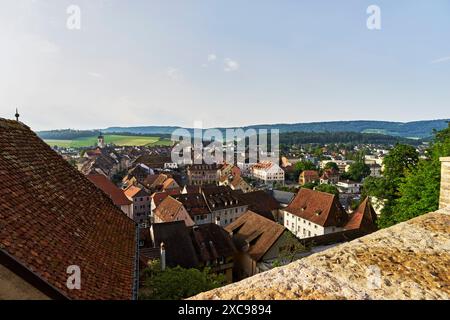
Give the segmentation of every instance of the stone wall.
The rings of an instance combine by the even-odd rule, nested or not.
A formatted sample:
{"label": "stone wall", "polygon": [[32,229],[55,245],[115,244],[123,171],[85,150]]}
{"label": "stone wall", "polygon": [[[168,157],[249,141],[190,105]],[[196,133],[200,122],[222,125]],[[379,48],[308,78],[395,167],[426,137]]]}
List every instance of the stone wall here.
{"label": "stone wall", "polygon": [[285,266],[268,271],[234,284],[195,296],[193,299],[339,299],[450,299],[450,279],[449,275],[450,257],[450,208],[427,214],[347,243],[339,245],[331,249],[307,257]]}
{"label": "stone wall", "polygon": [[450,157],[445,157],[440,159],[441,161],[441,182],[440,199],[439,208],[441,208],[450,207]]}

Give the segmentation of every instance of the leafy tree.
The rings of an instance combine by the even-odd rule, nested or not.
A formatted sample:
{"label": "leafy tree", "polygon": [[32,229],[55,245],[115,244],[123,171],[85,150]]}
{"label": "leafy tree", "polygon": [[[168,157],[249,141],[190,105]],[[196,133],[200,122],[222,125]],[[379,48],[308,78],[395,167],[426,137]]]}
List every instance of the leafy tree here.
{"label": "leafy tree", "polygon": [[113,175],[111,179],[112,182],[117,185],[121,183],[123,179],[126,175],[127,174],[126,170],[122,170]]}
{"label": "leafy tree", "polygon": [[71,166],[77,168],[77,163],[75,159],[69,159],[68,161]]}
{"label": "leafy tree", "polygon": [[313,188],[317,187],[317,183],[313,182],[309,182],[307,183],[303,185],[302,184],[302,188],[311,189],[315,189]]}
{"label": "leafy tree", "polygon": [[349,166],[349,171],[343,174],[342,175],[343,178],[348,179],[359,182],[366,177],[370,175],[371,171],[369,166],[367,165],[362,161],[358,161],[353,163]]}
{"label": "leafy tree", "polygon": [[438,209],[440,182],[440,157],[450,155],[450,127],[439,132],[435,133],[434,141],[427,153],[429,157],[425,159],[421,159],[416,166],[413,167],[407,163],[408,169],[404,171],[404,177],[400,178],[398,186],[398,196],[390,203],[394,203],[386,210],[383,210],[379,222],[379,227],[388,227],[397,223],[402,222],[423,214],[434,211]]}
{"label": "leafy tree", "polygon": [[414,166],[418,163],[419,157],[418,153],[415,148],[409,145],[397,144],[389,153],[384,159],[383,163],[385,164],[384,175],[389,179],[396,179],[405,177],[405,172],[410,168]]}
{"label": "leafy tree", "polygon": [[155,261],[147,268],[143,271],[144,283],[141,289],[139,299],[144,300],[181,300],[195,295],[199,293],[217,288],[225,284],[225,276],[213,274],[207,267],[202,271],[195,269],[185,269],[179,266],[172,268],[168,268],[162,271],[159,261]]}
{"label": "leafy tree", "polygon": [[386,210],[382,215],[379,222],[380,227],[387,227],[423,214],[434,211],[438,209],[440,182],[440,167],[435,165],[432,161],[420,161],[417,167],[408,172],[399,185],[399,191],[400,197],[394,201],[394,205],[390,210]]}
{"label": "leafy tree", "polygon": [[368,176],[364,181],[362,192],[362,198],[369,196],[375,197],[381,199],[385,199],[391,201],[395,200],[396,190],[396,186],[391,179],[390,181],[384,177],[376,177]]}
{"label": "leafy tree", "polygon": [[298,187],[293,186],[289,186],[278,184],[273,188],[276,190],[295,193],[298,191]]}
{"label": "leafy tree", "polygon": [[315,190],[328,193],[333,194],[337,196],[339,196],[339,191],[335,186],[328,184],[321,184],[315,188]]}
{"label": "leafy tree", "polygon": [[339,169],[338,165],[334,162],[330,162],[326,163],[326,164],[324,168],[325,170],[330,169],[334,169],[338,171],[339,171]]}
{"label": "leafy tree", "polygon": [[310,161],[300,161],[295,164],[295,172],[297,179],[301,172],[302,172],[306,170],[317,170],[316,166]]}

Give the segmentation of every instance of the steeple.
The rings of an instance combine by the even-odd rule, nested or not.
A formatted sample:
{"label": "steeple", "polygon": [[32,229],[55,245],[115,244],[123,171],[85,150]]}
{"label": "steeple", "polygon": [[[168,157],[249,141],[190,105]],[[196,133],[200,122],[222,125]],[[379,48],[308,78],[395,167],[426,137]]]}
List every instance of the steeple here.
{"label": "steeple", "polygon": [[105,148],[105,140],[103,135],[100,131],[100,135],[98,137],[98,141],[97,146],[100,148]]}
{"label": "steeple", "polygon": [[18,108],[16,108],[16,112],[15,115],[16,121],[19,121],[20,114],[18,112]]}

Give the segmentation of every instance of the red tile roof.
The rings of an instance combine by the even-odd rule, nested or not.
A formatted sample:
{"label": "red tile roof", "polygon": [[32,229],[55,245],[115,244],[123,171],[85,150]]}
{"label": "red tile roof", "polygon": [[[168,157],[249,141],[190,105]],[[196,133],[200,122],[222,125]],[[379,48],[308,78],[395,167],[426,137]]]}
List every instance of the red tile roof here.
{"label": "red tile roof", "polygon": [[347,221],[348,217],[335,195],[308,189],[302,188],[288,206],[284,210],[292,214],[324,227],[335,226],[343,226]]}
{"label": "red tile roof", "polygon": [[377,219],[376,213],[371,205],[368,196],[359,206],[356,210],[351,216],[349,221],[345,226],[344,230],[351,230],[358,229],[364,232],[370,233],[376,231],[377,229],[376,221]]}
{"label": "red tile roof", "polygon": [[143,189],[132,185],[127,188],[126,188],[124,192],[125,196],[129,199],[133,199],[135,197],[142,196],[148,196],[148,193]]}
{"label": "red tile roof", "polygon": [[175,221],[175,219],[180,211],[183,207],[182,203],[178,201],[171,196],[168,196],[162,201],[154,211],[154,213],[161,221],[166,222],[171,222]]}
{"label": "red tile roof", "polygon": [[314,178],[318,179],[319,177],[319,175],[317,171],[313,170],[304,170],[306,171],[302,171],[301,176],[310,178]]}
{"label": "red tile roof", "polygon": [[[136,224],[120,211],[106,195],[56,153],[27,127],[17,122],[0,119],[0,250],[15,259],[22,265],[70,299],[130,299],[134,296],[135,270],[137,259]],[[72,265],[81,267],[81,290],[69,290],[66,285],[68,279],[67,268]]]}
{"label": "red tile roof", "polygon": [[133,204],[125,195],[123,190],[119,188],[110,181],[106,176],[98,174],[91,174],[87,176],[90,181],[100,189],[112,199],[115,205],[120,206]]}
{"label": "red tile roof", "polygon": [[154,193],[152,196],[154,203],[156,207],[166,198],[170,195],[176,195],[181,193],[181,192],[180,188],[176,188],[172,189],[169,189],[165,191],[161,192]]}
{"label": "red tile roof", "polygon": [[258,214],[251,211],[247,211],[231,224],[225,227],[225,230],[233,234],[233,239],[238,248],[242,250],[249,244],[248,250],[244,252],[248,253],[253,260],[259,261],[284,233],[287,229],[285,227]]}

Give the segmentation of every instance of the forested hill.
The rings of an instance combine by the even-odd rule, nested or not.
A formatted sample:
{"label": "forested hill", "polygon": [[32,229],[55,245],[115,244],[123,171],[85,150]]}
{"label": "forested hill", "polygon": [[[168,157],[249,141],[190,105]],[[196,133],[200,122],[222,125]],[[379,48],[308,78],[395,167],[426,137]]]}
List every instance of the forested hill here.
{"label": "forested hill", "polygon": [[[347,132],[370,133],[377,133],[387,135],[409,138],[425,138],[433,136],[433,130],[441,130],[447,127],[447,123],[450,119],[432,120],[409,122],[404,123],[400,122],[374,121],[346,121],[324,122],[306,123],[284,124],[278,124],[256,125],[244,127],[242,129],[278,129],[281,133],[290,132]],[[104,130],[105,133],[109,133],[126,132],[138,134],[169,134],[179,127],[159,126],[146,126],[142,127],[111,127]],[[224,130],[228,128],[218,128]]]}
{"label": "forested hill", "polygon": [[289,132],[280,134],[280,143],[285,145],[317,143],[318,144],[325,144],[340,143],[345,144],[349,143],[354,144],[371,144],[394,145],[397,143],[416,145],[420,144],[422,140],[404,138],[381,134],[350,132],[308,132]]}
{"label": "forested hill", "polygon": [[[353,132],[357,133],[378,134],[405,138],[422,139],[431,137],[433,134],[433,130],[441,130],[447,127],[448,120],[430,120],[402,123],[398,122],[376,121],[344,121],[326,122],[283,124],[258,125],[243,127],[240,129],[278,129],[282,133],[324,133],[328,134],[337,132],[344,133]],[[104,134],[118,133],[125,133],[135,135],[169,135],[176,129],[181,127],[167,126],[142,126],[140,127],[112,127],[101,130]],[[67,130],[42,131],[37,134],[42,138],[47,139],[71,139],[91,136],[99,134],[100,130],[88,130],[83,131],[67,129]],[[224,132],[227,128],[218,128]],[[187,129],[192,132],[194,129]]]}
{"label": "forested hill", "polygon": [[[422,140],[404,138],[381,134],[373,133],[345,132],[285,132],[280,134],[280,143],[285,145],[300,144],[320,144],[341,143],[345,144],[349,143],[358,144],[376,144],[393,145],[397,143],[411,144],[412,145],[420,144]],[[79,130],[67,130],[62,130],[48,131],[37,133],[41,138],[47,140],[60,140],[64,141],[69,140],[74,140],[82,138],[95,137],[99,135],[100,131],[94,130],[90,131],[88,130],[80,131]],[[114,134],[119,134],[123,136],[142,136],[134,133],[128,133],[118,132]],[[152,134],[161,138],[170,139],[170,135],[166,134]]]}

